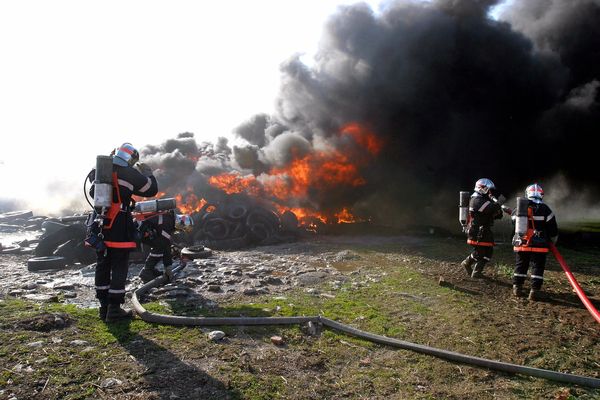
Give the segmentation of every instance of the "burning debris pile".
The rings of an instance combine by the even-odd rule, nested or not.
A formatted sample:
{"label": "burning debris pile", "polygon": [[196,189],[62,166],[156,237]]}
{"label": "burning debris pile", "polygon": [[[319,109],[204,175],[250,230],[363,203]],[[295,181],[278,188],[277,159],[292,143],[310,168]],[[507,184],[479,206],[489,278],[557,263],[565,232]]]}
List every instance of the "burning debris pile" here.
{"label": "burning debris pile", "polygon": [[[281,86],[274,113],[255,115],[234,130],[234,141],[222,137],[212,144],[189,132],[141,149],[142,160],[154,168],[163,196],[176,197],[181,212],[192,214],[202,211],[196,239],[205,242],[253,237],[248,243],[261,243],[275,237],[276,219],[293,213],[301,227],[317,230],[320,225],[370,221],[377,224],[400,226],[417,224],[447,227],[454,226],[454,199],[457,188],[469,187],[480,176],[490,177],[508,197],[533,181],[544,182],[562,175],[570,185],[564,192],[596,198],[600,191],[594,165],[600,136],[596,135],[600,114],[600,5],[597,0],[520,0],[507,5],[498,21],[488,15],[500,0],[399,0],[385,3],[377,13],[363,3],[340,7],[326,24],[318,52],[310,66],[295,55],[281,64]],[[258,204],[263,215],[275,214],[253,228],[230,217],[230,196],[246,196],[240,206],[248,212]],[[510,166],[510,156],[521,154],[518,169]],[[214,205],[214,213],[202,208],[207,204]],[[577,155],[564,163],[566,155]]]}
{"label": "burning debris pile", "polygon": [[203,245],[213,249],[236,249],[245,247],[249,245],[265,245],[296,240],[302,231],[298,228],[298,221],[295,215],[289,211],[284,212],[281,216],[276,212],[266,207],[254,204],[250,200],[240,201],[241,196],[234,196],[231,202],[215,204],[206,203],[198,213],[194,214],[195,226],[193,238],[194,243]]}
{"label": "burning debris pile", "polygon": [[[239,247],[246,244],[264,244],[289,240],[297,236],[300,228],[314,230],[323,224],[355,222],[369,217],[356,217],[345,204],[351,204],[369,185],[361,170],[382,150],[383,142],[372,133],[357,124],[347,124],[336,135],[336,143],[312,144],[297,133],[283,132],[272,140],[268,146],[252,155],[252,147],[229,147],[224,138],[215,145],[206,142],[197,144],[192,133],[181,134],[157,147],[150,146],[142,150],[142,157],[155,168],[161,192],[158,196],[171,196],[177,198],[180,211],[192,214],[198,226],[194,238],[196,242],[210,243],[209,247],[220,248]],[[256,160],[253,168],[250,164],[250,159]]]}
{"label": "burning debris pile", "polygon": [[[327,22],[314,65],[308,66],[297,56],[281,64],[282,84],[274,115],[256,115],[235,129],[236,142],[232,147],[224,137],[215,143],[197,142],[190,132],[142,150],[143,156],[157,171],[160,188],[169,196],[179,195],[186,211],[199,211],[205,203],[224,203],[229,195],[240,194],[269,203],[279,214],[293,211],[302,226],[369,220],[373,222],[400,225],[414,222],[436,225],[451,219],[455,188],[468,186],[479,176],[490,176],[507,194],[520,189],[531,180],[543,181],[562,173],[573,183],[582,184],[594,194],[599,189],[593,166],[598,139],[600,78],[599,61],[600,6],[595,0],[515,1],[497,21],[488,16],[490,9],[500,1],[442,0],[427,2],[403,0],[389,3],[376,14],[365,3],[341,7]],[[518,175],[506,162],[519,143],[532,143],[540,157],[520,165]],[[220,222],[211,222],[205,236],[220,236],[225,229]],[[560,152],[580,155],[565,165]],[[531,154],[533,149],[525,146],[522,154]]]}

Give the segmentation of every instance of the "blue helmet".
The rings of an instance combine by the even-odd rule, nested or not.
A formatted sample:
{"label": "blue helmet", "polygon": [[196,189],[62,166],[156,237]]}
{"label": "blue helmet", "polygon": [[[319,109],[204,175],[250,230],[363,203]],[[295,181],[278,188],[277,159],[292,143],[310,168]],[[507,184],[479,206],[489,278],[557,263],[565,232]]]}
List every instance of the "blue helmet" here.
{"label": "blue helmet", "polygon": [[474,191],[477,193],[484,195],[489,193],[489,191],[495,189],[495,186],[493,182],[489,179],[485,178],[480,178],[475,184]]}
{"label": "blue helmet", "polygon": [[126,167],[127,166],[133,166],[138,162],[139,158],[139,152],[129,143],[123,143],[119,148],[115,150],[115,153],[113,157],[113,164]]}

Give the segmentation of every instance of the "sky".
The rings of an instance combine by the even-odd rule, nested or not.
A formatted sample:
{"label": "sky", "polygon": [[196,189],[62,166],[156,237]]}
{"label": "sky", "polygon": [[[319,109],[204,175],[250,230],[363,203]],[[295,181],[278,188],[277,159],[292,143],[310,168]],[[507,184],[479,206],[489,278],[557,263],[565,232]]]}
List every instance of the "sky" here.
{"label": "sky", "polygon": [[[123,142],[130,142],[140,149],[146,144],[157,144],[182,132],[193,132],[198,140],[214,141],[218,136],[229,136],[235,127],[259,112],[272,113],[280,82],[279,64],[299,52],[307,64],[316,52],[324,23],[340,4],[352,4],[356,0],[272,0],[212,2],[179,0],[171,1],[139,0],[94,2],[77,0],[21,0],[0,2],[0,136],[0,198],[28,199],[28,207],[55,212],[63,206],[62,199],[82,193],[82,185],[98,154],[106,154]],[[376,11],[379,6],[379,0],[369,0],[368,4]]]}

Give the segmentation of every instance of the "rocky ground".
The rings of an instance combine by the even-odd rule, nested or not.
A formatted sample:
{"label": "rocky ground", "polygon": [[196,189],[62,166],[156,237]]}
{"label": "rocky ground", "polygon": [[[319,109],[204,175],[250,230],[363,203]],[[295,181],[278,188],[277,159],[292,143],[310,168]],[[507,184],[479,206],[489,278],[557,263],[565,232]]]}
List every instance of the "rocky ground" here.
{"label": "rocky ground", "polygon": [[[346,261],[361,259],[356,252],[348,249],[331,252],[329,243],[344,242],[332,237],[327,242],[313,240],[270,246],[263,246],[241,251],[214,251],[210,258],[187,261],[186,266],[179,274],[176,281],[151,291],[148,300],[174,299],[186,303],[204,300],[217,301],[241,295],[249,296],[282,293],[297,287],[303,287],[309,293],[318,291],[314,287],[331,280],[333,289],[338,288],[347,280],[345,275],[358,267],[344,265]],[[27,260],[32,255],[0,255],[0,295],[46,302],[59,301],[85,307],[96,307],[94,284],[95,264],[87,265],[74,264],[60,269],[40,271],[27,271]],[[129,294],[143,283],[138,276],[143,264],[130,263],[127,287]],[[383,238],[355,238],[356,244],[403,242],[415,242],[414,238],[405,237]],[[350,244],[354,241],[346,238],[345,242]],[[174,267],[180,263],[176,259]]]}
{"label": "rocky ground", "polygon": [[[209,329],[160,326],[137,320],[130,323],[104,324],[97,320],[93,295],[93,266],[72,266],[59,271],[27,272],[25,255],[0,255],[0,318],[4,319],[0,331],[1,350],[0,397],[16,399],[30,398],[217,399],[301,399],[510,398],[600,399],[600,391],[583,387],[499,373],[361,341],[330,331],[315,335],[300,327],[217,327]],[[475,356],[600,378],[600,330],[569,286],[559,266],[550,259],[545,284],[546,299],[536,303],[512,297],[509,289],[513,258],[509,245],[498,246],[484,279],[469,279],[457,263],[469,252],[462,239],[432,235],[341,235],[316,237],[293,243],[251,248],[242,251],[214,252],[211,258],[197,260],[187,265],[175,282],[155,289],[143,300],[149,310],[180,315],[263,316],[322,315],[373,333]],[[561,248],[576,276],[596,306],[600,307],[600,251],[595,248]],[[142,265],[131,265],[128,288],[130,292],[140,284],[137,274]],[[208,336],[216,330],[223,331],[223,337]]]}

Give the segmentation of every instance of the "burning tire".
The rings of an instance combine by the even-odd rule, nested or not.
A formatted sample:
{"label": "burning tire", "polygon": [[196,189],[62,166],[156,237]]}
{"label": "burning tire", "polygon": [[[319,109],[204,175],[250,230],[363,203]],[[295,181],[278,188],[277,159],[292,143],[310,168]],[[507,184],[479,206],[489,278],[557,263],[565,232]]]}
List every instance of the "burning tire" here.
{"label": "burning tire", "polygon": [[203,220],[205,216],[212,214],[216,208],[215,204],[207,203],[197,212],[197,217],[194,222],[197,224]]}
{"label": "burning tire", "polygon": [[280,223],[279,217],[274,213],[263,208],[255,208],[248,216],[246,222],[249,232],[250,239],[257,243],[261,243],[271,237],[279,229]]}
{"label": "burning tire", "polygon": [[235,205],[233,205],[229,207],[227,214],[227,215],[230,219],[237,220],[243,219],[247,214],[248,210],[246,206],[239,204]]}
{"label": "burning tire", "polygon": [[268,239],[268,238],[272,236],[272,229],[270,229],[266,225],[259,223],[255,224],[250,227],[250,234],[252,238],[253,239],[259,243],[261,243]]}
{"label": "burning tire", "polygon": [[210,218],[204,225],[204,232],[209,238],[217,240],[225,239],[229,234],[229,223],[225,220],[221,218]]}
{"label": "burning tire", "polygon": [[66,259],[64,257],[56,256],[46,256],[42,257],[36,257],[32,258],[27,261],[27,266],[29,271],[35,271],[49,269],[59,269],[65,267],[67,263]]}
{"label": "burning tire", "polygon": [[261,223],[267,225],[273,226],[273,228],[278,228],[280,224],[280,220],[277,214],[271,211],[264,208],[254,208],[249,214],[246,221],[247,225],[250,226],[257,223]]}
{"label": "burning tire", "polygon": [[281,219],[281,225],[283,230],[285,231],[289,231],[294,232],[298,230],[298,226],[299,222],[297,216],[292,212],[288,210],[282,214]]}
{"label": "burning tire", "polygon": [[246,233],[246,227],[243,223],[239,222],[234,225],[233,226],[230,230],[230,235],[228,235],[232,238],[238,238],[244,236]]}
{"label": "burning tire", "polygon": [[181,256],[190,259],[209,258],[212,254],[212,250],[200,245],[186,247],[181,250]]}

